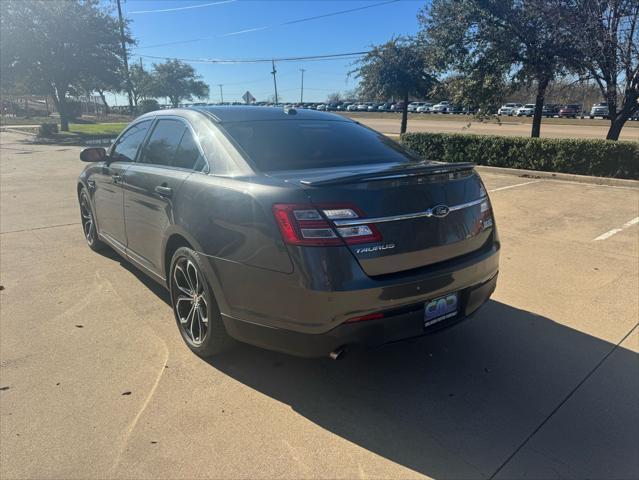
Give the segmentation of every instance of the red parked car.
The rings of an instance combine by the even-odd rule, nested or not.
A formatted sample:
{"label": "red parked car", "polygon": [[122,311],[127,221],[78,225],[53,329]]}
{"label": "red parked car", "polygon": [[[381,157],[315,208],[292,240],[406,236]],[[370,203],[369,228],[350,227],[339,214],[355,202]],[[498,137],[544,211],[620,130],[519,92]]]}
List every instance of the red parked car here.
{"label": "red parked car", "polygon": [[582,114],[582,109],[581,105],[575,104],[569,104],[560,109],[558,114],[560,118],[576,118]]}

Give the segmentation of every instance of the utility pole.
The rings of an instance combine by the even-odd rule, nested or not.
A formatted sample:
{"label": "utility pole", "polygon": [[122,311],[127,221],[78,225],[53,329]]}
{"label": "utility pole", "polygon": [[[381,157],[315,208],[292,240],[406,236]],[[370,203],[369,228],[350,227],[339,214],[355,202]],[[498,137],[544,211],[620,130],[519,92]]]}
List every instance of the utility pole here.
{"label": "utility pole", "polygon": [[300,69],[301,73],[301,90],[300,99],[300,103],[303,103],[303,99],[304,81],[304,75],[305,69]]}
{"label": "utility pole", "polygon": [[273,75],[274,83],[275,98],[275,102],[276,106],[279,102],[278,101],[277,85],[276,80],[276,74],[277,72],[275,68],[274,60],[272,60],[272,67],[273,69],[271,73]]}
{"label": "utility pole", "polygon": [[130,113],[132,116],[134,112],[133,101],[129,72],[125,38],[124,33],[124,25],[122,13],[120,0],[117,0],[117,4],[119,20],[119,25],[124,66],[126,83],[128,96],[129,108]]}
{"label": "utility pole", "polygon": [[218,85],[220,89],[220,96],[222,105],[224,103],[223,96],[223,88],[222,90],[223,84],[218,84]]}

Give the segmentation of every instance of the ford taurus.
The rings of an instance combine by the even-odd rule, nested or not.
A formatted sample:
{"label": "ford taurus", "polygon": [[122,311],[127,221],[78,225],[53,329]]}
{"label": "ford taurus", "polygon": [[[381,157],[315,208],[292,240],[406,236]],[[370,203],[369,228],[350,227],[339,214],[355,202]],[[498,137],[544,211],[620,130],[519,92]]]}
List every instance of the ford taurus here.
{"label": "ford taurus", "polygon": [[346,118],[317,111],[248,106],[244,107],[204,107],[156,111],[139,117],[124,130],[109,149],[86,148],[80,158],[89,163],[78,179],[77,187],[83,232],[89,247],[97,251],[107,245],[169,289],[176,325],[189,348],[202,357],[224,351],[235,339],[266,348],[304,356],[338,355],[347,348],[369,347],[426,334],[468,317],[487,301],[496,286],[500,246],[490,201],[474,164],[426,161],[387,137]]}

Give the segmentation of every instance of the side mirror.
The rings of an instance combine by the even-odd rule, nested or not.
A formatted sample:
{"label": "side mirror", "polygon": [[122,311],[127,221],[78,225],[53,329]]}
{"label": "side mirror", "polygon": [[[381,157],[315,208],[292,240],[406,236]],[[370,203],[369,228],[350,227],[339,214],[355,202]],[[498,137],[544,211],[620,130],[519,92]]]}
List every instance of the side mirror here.
{"label": "side mirror", "polygon": [[107,157],[106,150],[102,147],[89,147],[91,148],[86,148],[81,151],[80,156],[81,161],[93,163],[94,162],[99,162],[104,161]]}

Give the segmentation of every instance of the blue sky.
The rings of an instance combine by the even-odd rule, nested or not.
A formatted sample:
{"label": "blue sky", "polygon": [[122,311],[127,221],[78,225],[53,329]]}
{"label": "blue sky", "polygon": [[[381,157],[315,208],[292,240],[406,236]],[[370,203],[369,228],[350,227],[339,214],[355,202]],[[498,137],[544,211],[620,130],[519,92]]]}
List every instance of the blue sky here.
{"label": "blue sky", "polygon": [[[130,54],[130,62],[140,62],[140,55],[157,56],[164,58],[195,58],[244,59],[301,56],[363,51],[373,44],[383,43],[394,35],[413,34],[418,30],[417,11],[426,4],[426,0],[405,0],[330,17],[281,26],[284,22],[377,4],[385,0],[352,1],[348,0],[288,0],[284,1],[254,0],[238,0],[195,8],[177,10],[173,9],[213,3],[217,0],[123,0],[123,13],[131,22],[132,32],[139,44]],[[304,101],[324,101],[329,92],[350,90],[356,86],[357,80],[347,76],[352,60],[310,61],[283,62],[276,64],[278,91],[283,101],[299,101],[301,68],[305,69]],[[249,89],[258,100],[264,100],[274,92],[270,64],[193,64],[197,71],[210,86],[210,102],[219,101],[219,83],[224,84],[224,101],[241,101],[241,95]],[[209,37],[200,41],[153,47],[155,45],[202,38]],[[142,57],[143,64],[147,67],[158,60]],[[267,28],[226,36],[227,34],[261,27]],[[165,12],[137,13],[151,10],[170,10]]]}

